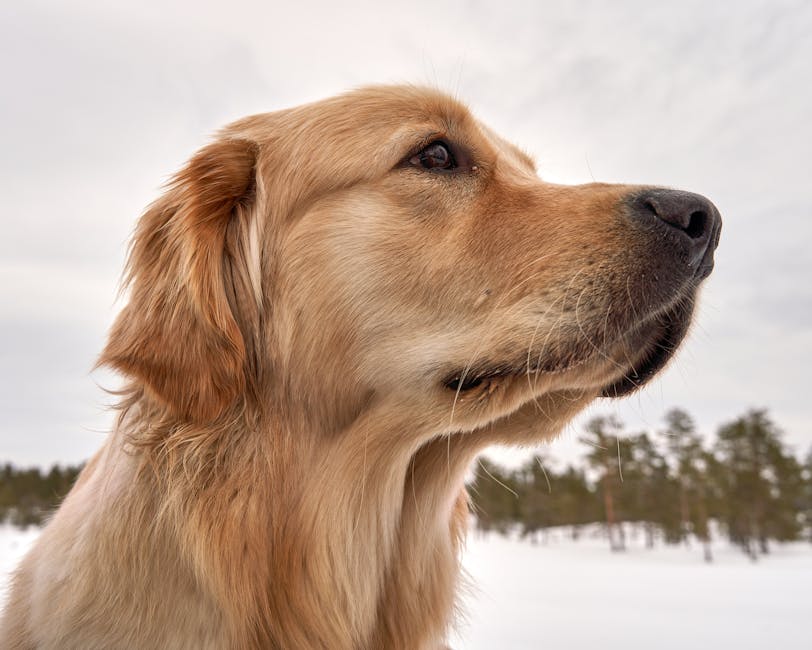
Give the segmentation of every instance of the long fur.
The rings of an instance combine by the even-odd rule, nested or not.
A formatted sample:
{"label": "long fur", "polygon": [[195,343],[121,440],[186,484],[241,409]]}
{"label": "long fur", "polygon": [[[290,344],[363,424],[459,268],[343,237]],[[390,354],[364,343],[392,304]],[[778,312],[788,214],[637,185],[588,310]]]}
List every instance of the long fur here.
{"label": "long fur", "polygon": [[[639,354],[641,338],[677,299],[686,301],[682,286],[658,293],[637,278],[642,261],[656,258],[656,241],[628,226],[622,202],[636,187],[602,185],[563,188],[539,180],[527,156],[479,124],[461,104],[434,90],[380,86],[290,110],[249,117],[228,127],[192,158],[142,217],[134,236],[127,270],[128,303],[115,323],[99,362],[127,377],[115,428],[17,571],[0,629],[0,647],[10,650],[49,649],[434,649],[442,647],[454,617],[460,553],[469,514],[464,482],[470,462],[489,443],[530,444],[552,437],[605,386],[627,372]],[[414,164],[416,151],[434,140],[454,144],[460,169],[438,174]]]}

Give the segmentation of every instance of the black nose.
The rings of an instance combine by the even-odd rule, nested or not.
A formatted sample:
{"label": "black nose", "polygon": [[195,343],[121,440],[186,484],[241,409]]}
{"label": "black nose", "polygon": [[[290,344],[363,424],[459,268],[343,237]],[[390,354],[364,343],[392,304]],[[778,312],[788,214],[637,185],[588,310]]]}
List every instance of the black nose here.
{"label": "black nose", "polygon": [[666,189],[647,189],[635,195],[630,204],[633,217],[647,225],[652,226],[676,236],[686,251],[689,266],[696,267],[696,274],[701,277],[707,276],[713,268],[713,253],[718,243],[721,227],[721,217],[713,203],[703,196],[688,192]]}

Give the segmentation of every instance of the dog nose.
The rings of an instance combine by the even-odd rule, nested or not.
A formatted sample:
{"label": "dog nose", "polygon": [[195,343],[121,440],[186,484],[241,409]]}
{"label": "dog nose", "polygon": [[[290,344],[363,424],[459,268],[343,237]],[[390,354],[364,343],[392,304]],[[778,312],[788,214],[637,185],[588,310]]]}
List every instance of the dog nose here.
{"label": "dog nose", "polygon": [[631,202],[632,214],[637,220],[672,233],[676,233],[686,250],[689,265],[697,267],[696,275],[705,278],[713,268],[713,253],[718,244],[721,227],[721,217],[713,203],[703,196],[689,192],[666,189],[647,189],[637,194]]}

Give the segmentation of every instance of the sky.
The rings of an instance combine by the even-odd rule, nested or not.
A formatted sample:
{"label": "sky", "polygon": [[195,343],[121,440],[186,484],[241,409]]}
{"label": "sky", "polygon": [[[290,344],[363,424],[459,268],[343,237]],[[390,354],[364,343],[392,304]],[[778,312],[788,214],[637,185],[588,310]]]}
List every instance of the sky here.
{"label": "sky", "polygon": [[[598,401],[589,414],[617,413],[632,432],[660,427],[662,414],[674,405],[688,409],[707,434],[752,407],[767,407],[790,445],[804,454],[812,443],[812,290],[810,149],[812,144],[812,3],[774,0],[703,1],[429,2],[388,3],[159,2],[26,1],[0,4],[0,292],[0,460],[22,465],[81,462],[101,445],[113,419],[109,407],[118,379],[105,371],[91,371],[117,309],[116,293],[130,234],[142,209],[159,194],[161,185],[218,127],[244,115],[289,107],[370,83],[419,83],[441,87],[466,102],[485,123],[535,156],[542,179],[567,183],[599,181],[665,185],[706,194],[719,207],[725,223],[715,271],[706,284],[694,331],[671,367],[643,391],[625,401]],[[572,454],[580,419],[552,447],[552,454]],[[495,451],[508,462],[517,456]]]}

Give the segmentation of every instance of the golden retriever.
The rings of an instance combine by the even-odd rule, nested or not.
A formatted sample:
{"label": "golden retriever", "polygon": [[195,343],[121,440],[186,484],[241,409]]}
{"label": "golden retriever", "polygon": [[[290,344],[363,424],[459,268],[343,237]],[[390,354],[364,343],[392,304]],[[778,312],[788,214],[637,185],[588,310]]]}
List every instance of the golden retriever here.
{"label": "golden retriever", "polygon": [[460,548],[469,512],[463,478],[475,455],[491,443],[530,444],[548,439],[595,397],[628,394],[662,367],[686,333],[699,283],[710,273],[721,224],[717,209],[703,196],[661,188],[598,184],[563,186],[540,181],[530,158],[475,120],[462,104],[437,91],[413,87],[372,87],[293,109],[248,117],[227,127],[185,166],[137,224],[128,264],[129,301],[115,323],[99,362],[127,377],[116,429],[87,467],[16,573],[0,631],[3,649],[435,649],[443,646],[454,615]]}

